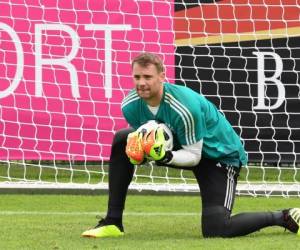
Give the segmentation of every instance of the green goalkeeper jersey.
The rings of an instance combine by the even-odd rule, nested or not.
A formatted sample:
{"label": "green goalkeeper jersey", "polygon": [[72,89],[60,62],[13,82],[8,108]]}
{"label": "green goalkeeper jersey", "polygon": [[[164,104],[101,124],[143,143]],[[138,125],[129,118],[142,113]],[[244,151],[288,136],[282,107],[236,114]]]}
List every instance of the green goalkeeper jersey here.
{"label": "green goalkeeper jersey", "polygon": [[243,146],[239,137],[225,117],[219,112],[215,106],[202,95],[186,87],[168,83],[164,83],[164,93],[158,111],[155,115],[151,112],[146,102],[140,98],[134,89],[125,97],[122,103],[122,112],[129,125],[136,129],[145,123],[150,120],[155,120],[166,124],[172,130],[174,137],[174,148],[177,149],[184,145],[191,145],[196,143],[203,139],[203,143],[202,156],[210,159],[214,159],[222,163],[238,166],[247,164],[247,157]]}

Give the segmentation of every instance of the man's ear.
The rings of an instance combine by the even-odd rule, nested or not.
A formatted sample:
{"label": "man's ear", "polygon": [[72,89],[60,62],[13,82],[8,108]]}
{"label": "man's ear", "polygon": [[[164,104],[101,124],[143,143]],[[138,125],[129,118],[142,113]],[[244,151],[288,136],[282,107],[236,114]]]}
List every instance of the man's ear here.
{"label": "man's ear", "polygon": [[161,82],[164,82],[165,80],[165,72],[161,72],[160,74],[160,78]]}

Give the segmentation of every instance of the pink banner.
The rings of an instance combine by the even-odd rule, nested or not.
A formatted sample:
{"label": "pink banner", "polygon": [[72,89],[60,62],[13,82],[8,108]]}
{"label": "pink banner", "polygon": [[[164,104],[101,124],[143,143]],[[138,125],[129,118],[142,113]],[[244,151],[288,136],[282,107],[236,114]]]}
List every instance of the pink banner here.
{"label": "pink banner", "polygon": [[121,114],[120,103],[129,90],[133,87],[130,62],[134,56],[143,51],[156,52],[162,56],[167,66],[167,80],[172,82],[174,78],[174,33],[172,25],[173,1],[156,0],[139,1],[131,0],[122,1],[114,0],[65,1],[29,0],[0,1],[0,159],[5,160],[19,159],[82,160],[100,160],[109,158],[111,144],[114,132],[127,125]]}

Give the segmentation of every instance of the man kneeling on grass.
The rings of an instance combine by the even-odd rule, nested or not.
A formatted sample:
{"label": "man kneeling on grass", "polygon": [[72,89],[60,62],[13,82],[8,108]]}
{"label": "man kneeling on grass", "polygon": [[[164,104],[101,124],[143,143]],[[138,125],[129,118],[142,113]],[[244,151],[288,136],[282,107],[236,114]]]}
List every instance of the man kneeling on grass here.
{"label": "man kneeling on grass", "polygon": [[[149,53],[142,53],[132,61],[133,80],[135,87],[124,99],[122,103],[122,110],[125,118],[132,128],[120,130],[115,135],[112,145],[109,169],[109,194],[108,209],[106,217],[100,221],[95,228],[85,231],[81,236],[88,237],[111,237],[124,235],[122,220],[123,213],[128,187],[132,179],[134,171],[134,165],[142,164],[147,155],[156,161],[156,165],[181,169],[190,169],[195,175],[201,192],[202,206],[202,232],[204,237],[232,237],[246,235],[269,226],[280,226],[294,233],[299,232],[300,212],[299,208],[286,209],[281,211],[243,213],[231,216],[234,201],[238,175],[242,167],[247,165],[247,156],[239,137],[224,116],[217,110],[215,106],[203,96],[186,87],[165,82],[165,68],[160,58],[156,55]],[[174,140],[179,144],[171,150],[164,150],[164,137],[159,135],[158,131],[149,131],[144,135],[135,130],[150,120],[155,120],[165,124],[172,130]]]}

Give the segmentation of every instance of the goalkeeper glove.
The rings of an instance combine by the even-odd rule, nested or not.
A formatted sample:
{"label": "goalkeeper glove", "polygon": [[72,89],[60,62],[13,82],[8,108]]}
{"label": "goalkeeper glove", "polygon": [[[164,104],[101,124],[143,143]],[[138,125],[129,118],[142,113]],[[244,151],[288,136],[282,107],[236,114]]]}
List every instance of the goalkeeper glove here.
{"label": "goalkeeper glove", "polygon": [[139,165],[139,164],[143,163],[144,159],[144,151],[142,145],[142,134],[136,131],[135,132],[129,133],[127,139],[126,150],[125,150],[128,157],[131,163],[135,165]]}
{"label": "goalkeeper glove", "polygon": [[163,128],[159,128],[157,129],[153,129],[143,136],[142,145],[145,153],[158,163],[163,164],[161,165],[166,164],[172,160],[173,155],[171,151],[166,151],[165,148],[165,141],[164,132]]}

